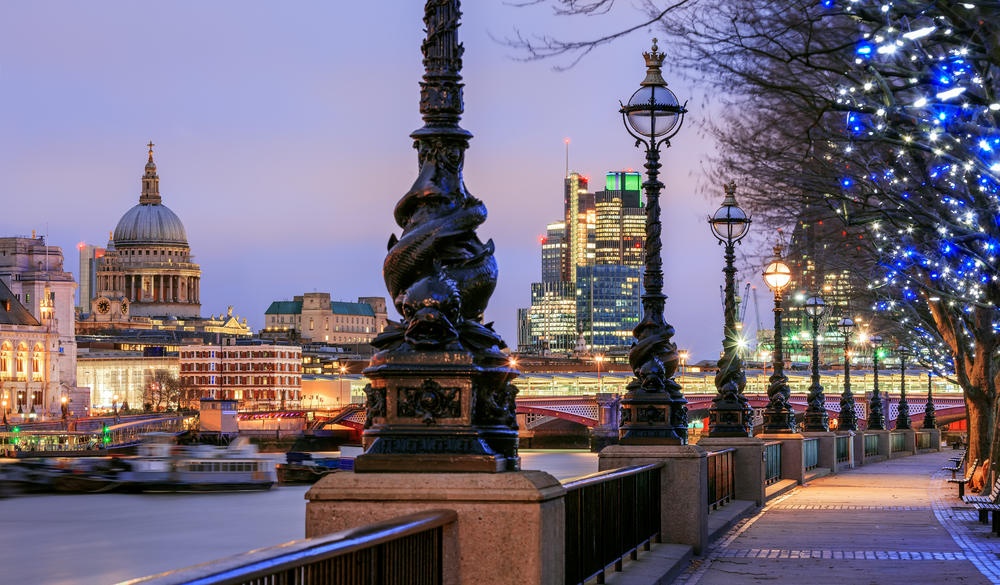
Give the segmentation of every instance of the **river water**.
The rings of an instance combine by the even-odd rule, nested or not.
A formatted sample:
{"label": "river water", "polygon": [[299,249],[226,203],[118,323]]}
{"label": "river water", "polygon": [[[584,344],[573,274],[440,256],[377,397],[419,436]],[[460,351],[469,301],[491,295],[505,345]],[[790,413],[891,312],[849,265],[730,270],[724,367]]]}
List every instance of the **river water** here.
{"label": "river water", "polygon": [[[189,494],[126,494],[34,495],[0,499],[0,585],[107,585],[303,538],[305,531],[305,493],[310,486],[279,486],[265,492]],[[596,454],[583,451],[557,451],[522,450],[522,468],[545,470],[561,480],[598,471]]]}

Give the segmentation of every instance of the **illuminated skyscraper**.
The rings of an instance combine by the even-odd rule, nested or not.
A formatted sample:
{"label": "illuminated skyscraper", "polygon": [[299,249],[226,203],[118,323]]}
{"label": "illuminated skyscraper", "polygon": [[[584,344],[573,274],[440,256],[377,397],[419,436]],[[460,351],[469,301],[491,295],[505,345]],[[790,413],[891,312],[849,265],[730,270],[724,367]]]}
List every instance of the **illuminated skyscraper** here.
{"label": "illuminated skyscraper", "polygon": [[548,224],[546,235],[541,238],[542,282],[546,283],[562,281],[562,266],[566,259],[566,234],[564,221]]}
{"label": "illuminated skyscraper", "polygon": [[575,172],[570,172],[564,182],[564,215],[566,248],[561,280],[574,282],[576,277],[576,267],[593,264],[594,250],[593,234],[596,217],[595,212],[594,195],[588,191],[589,179]]}
{"label": "illuminated skyscraper", "polygon": [[606,173],[605,190],[595,193],[595,264],[618,264],[628,266],[642,266],[645,237],[645,211],[641,195],[641,176],[638,172],[621,171]]}

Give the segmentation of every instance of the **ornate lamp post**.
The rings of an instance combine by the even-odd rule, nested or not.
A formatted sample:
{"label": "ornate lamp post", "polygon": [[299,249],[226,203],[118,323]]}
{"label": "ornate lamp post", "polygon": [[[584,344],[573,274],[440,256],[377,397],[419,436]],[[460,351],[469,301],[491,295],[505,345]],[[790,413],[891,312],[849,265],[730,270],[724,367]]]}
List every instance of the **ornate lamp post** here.
{"label": "ornate lamp post", "polygon": [[7,414],[8,408],[8,402],[5,397],[2,401],[2,424],[5,430],[8,428]]}
{"label": "ornate lamp post", "polygon": [[839,320],[837,325],[843,335],[844,345],[844,387],[840,401],[839,429],[846,431],[857,431],[857,418],[855,410],[855,401],[851,390],[850,371],[850,338],[855,326],[855,322],[850,317],[846,316]]}
{"label": "ornate lamp post", "polygon": [[923,428],[926,429],[931,429],[936,426],[935,405],[934,407],[932,392],[932,372],[928,370],[927,400],[924,411]]}
{"label": "ornate lamp post", "polygon": [[812,432],[825,432],[829,431],[828,415],[825,408],[825,400],[823,388],[820,382],[819,365],[819,354],[818,335],[819,322],[826,309],[825,301],[817,294],[808,298],[805,302],[805,310],[811,319],[812,333],[812,375],[807,397],[808,405],[804,419],[804,430]]}
{"label": "ornate lamp post", "polygon": [[119,397],[116,393],[113,397],[113,418],[114,424],[118,424],[119,420],[118,411],[118,401]]}
{"label": "ornate lamp post", "polygon": [[769,401],[763,415],[763,428],[766,433],[795,433],[795,415],[789,401],[791,391],[787,383],[788,379],[783,372],[783,337],[781,320],[782,306],[782,293],[791,281],[791,273],[789,268],[781,259],[782,248],[780,244],[774,247],[774,257],[764,270],[763,277],[765,283],[774,294],[774,335],[773,372],[770,378],[767,392]]}
{"label": "ornate lamp post", "polygon": [[514,385],[510,383],[517,375],[502,350],[506,345],[491,326],[483,323],[483,314],[498,281],[493,241],[482,242],[474,231],[487,219],[486,205],[468,192],[463,179],[464,153],[472,135],[458,125],[464,108],[461,75],[463,48],[458,39],[460,9],[458,0],[426,0],[424,19],[426,37],[421,46],[425,71],[421,84],[420,111],[425,125],[412,133],[420,170],[415,182],[394,208],[394,219],[402,229],[401,236],[391,235],[383,269],[384,281],[402,320],[387,327],[371,344],[378,350],[364,373],[371,383],[365,388],[367,412],[363,442],[367,451],[355,460],[355,472],[495,472],[519,469]]}
{"label": "ornate lamp post", "polygon": [[869,406],[869,411],[868,430],[886,430],[882,399],[880,393],[878,381],[878,360],[881,349],[882,337],[878,335],[873,335],[868,337],[873,349],[873,390],[871,400]]}
{"label": "ornate lamp post", "polygon": [[594,356],[597,373],[597,380],[599,388],[598,392],[603,394],[603,388],[601,374],[601,365],[605,360],[605,356],[602,354],[598,354]]}
{"label": "ornate lamp post", "polygon": [[61,416],[64,429],[68,429],[68,397],[64,395],[60,399]]}
{"label": "ornate lamp post", "polygon": [[909,353],[908,349],[901,345],[896,349],[900,360],[901,381],[900,384],[900,397],[898,405],[898,412],[896,422],[896,430],[911,429],[911,424],[908,404],[905,391],[905,365],[906,359]]}
{"label": "ornate lamp post", "polygon": [[671,341],[675,329],[664,320],[664,307],[661,230],[659,195],[663,185],[659,180],[659,148],[663,145],[670,146],[669,140],[681,129],[686,108],[681,105],[662,77],[661,68],[665,55],[659,51],[654,38],[651,51],[643,54],[647,68],[646,76],[639,88],[620,109],[627,130],[646,151],[646,180],[643,185],[647,201],[646,209],[642,317],[633,332],[636,340],[629,353],[629,361],[635,375],[621,403],[622,413],[619,441],[623,444],[687,444],[687,406],[679,385],[672,379],[679,362],[676,345]]}
{"label": "ornate lamp post", "polygon": [[747,234],[751,220],[738,205],[735,196],[736,184],[732,182],[724,186],[726,195],[723,204],[708,220],[714,235],[720,244],[725,245],[725,297],[723,355],[719,361],[715,382],[717,393],[709,410],[709,437],[747,437],[752,435],[752,421],[753,411],[743,393],[746,383],[742,360],[738,351],[738,336],[736,328],[736,304],[734,254],[734,247]]}

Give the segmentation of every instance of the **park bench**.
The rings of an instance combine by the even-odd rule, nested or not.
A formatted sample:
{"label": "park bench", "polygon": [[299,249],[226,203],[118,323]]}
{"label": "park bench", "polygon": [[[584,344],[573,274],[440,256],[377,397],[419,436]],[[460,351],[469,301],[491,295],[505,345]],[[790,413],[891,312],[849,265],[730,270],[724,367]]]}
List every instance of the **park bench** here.
{"label": "park bench", "polygon": [[972,465],[968,467],[966,475],[962,478],[947,479],[948,483],[954,483],[958,484],[958,498],[964,498],[965,487],[972,479],[981,462],[977,459],[973,461]]}
{"label": "park bench", "polygon": [[973,505],[979,512],[979,521],[984,524],[988,523],[988,518],[989,510],[976,507],[977,504],[995,504],[1000,503],[1000,476],[995,481],[992,489],[988,495],[967,495],[962,497],[963,502]]}
{"label": "park bench", "polygon": [[956,472],[961,470],[965,462],[966,456],[969,451],[965,451],[960,457],[955,458],[951,458],[948,460],[952,463],[951,465],[942,467],[943,470],[950,471],[952,475],[952,479],[954,479]]}

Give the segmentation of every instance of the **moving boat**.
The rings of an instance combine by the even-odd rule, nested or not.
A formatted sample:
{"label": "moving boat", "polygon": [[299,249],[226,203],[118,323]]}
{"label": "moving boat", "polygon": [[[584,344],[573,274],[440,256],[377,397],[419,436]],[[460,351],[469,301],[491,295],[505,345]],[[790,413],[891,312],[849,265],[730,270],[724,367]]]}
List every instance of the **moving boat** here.
{"label": "moving boat", "polygon": [[186,492],[268,490],[277,482],[274,460],[259,455],[256,447],[245,438],[239,438],[227,447],[208,445],[177,446],[174,435],[167,433],[150,433],[144,436],[135,457],[63,458],[31,462],[25,460],[3,466],[0,470],[0,495],[47,491],[72,493],[125,492]]}

